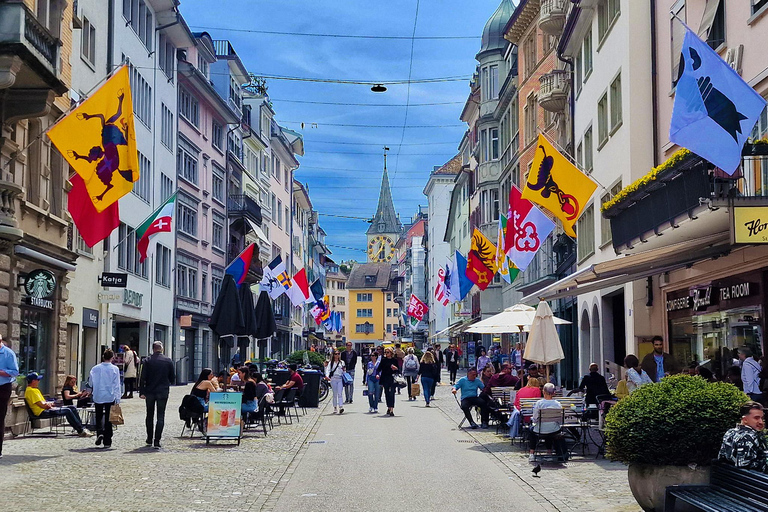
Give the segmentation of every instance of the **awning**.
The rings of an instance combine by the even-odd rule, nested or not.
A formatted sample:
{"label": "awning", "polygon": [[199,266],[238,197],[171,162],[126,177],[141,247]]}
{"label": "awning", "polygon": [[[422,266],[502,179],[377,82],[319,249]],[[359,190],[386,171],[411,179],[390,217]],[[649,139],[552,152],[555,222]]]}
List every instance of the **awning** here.
{"label": "awning", "polygon": [[443,335],[449,334],[451,330],[461,325],[464,321],[465,320],[460,320],[450,325],[444,329],[438,332],[431,337],[433,339],[437,338]]}
{"label": "awning", "polygon": [[268,238],[257,224],[250,219],[246,217],[245,219],[247,223],[256,236],[263,242],[267,244],[270,244],[269,238]]}
{"label": "awning", "polygon": [[523,298],[522,303],[536,303],[539,299],[550,300],[570,296],[575,296],[623,284],[678,269],[702,260],[717,257],[730,251],[729,233],[718,233],[701,238],[679,243],[648,251],[622,257],[588,266],[553,284]]}

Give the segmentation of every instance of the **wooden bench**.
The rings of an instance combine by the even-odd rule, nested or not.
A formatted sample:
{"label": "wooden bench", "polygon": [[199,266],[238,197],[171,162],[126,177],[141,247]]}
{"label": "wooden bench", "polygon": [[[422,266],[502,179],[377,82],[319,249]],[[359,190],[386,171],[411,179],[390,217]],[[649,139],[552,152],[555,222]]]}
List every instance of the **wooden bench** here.
{"label": "wooden bench", "polygon": [[514,387],[511,386],[507,387],[492,387],[490,391],[491,391],[491,398],[498,403],[504,408],[509,409],[514,401],[514,397],[516,392]]}
{"label": "wooden bench", "polygon": [[702,511],[711,512],[763,512],[768,510],[768,475],[757,471],[739,468],[723,463],[717,463],[712,466],[710,485],[680,485],[666,487],[664,511],[669,512],[674,511],[678,500],[686,503]]}

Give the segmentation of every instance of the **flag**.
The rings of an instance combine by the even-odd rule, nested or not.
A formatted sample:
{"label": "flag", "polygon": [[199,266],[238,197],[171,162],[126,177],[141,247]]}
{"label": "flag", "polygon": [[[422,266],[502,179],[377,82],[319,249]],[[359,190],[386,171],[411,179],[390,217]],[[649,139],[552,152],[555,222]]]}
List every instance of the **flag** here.
{"label": "flag", "polygon": [[439,267],[438,272],[438,278],[434,293],[436,300],[444,306],[447,306],[450,302],[448,294],[446,292],[446,286],[444,281],[445,273],[444,269]]}
{"label": "flag", "polygon": [[554,229],[555,225],[545,214],[530,201],[522,199],[520,190],[513,184],[509,197],[510,204],[509,209],[509,217],[505,241],[508,258],[518,269],[525,271],[544,241]]}
{"label": "flag", "polygon": [[291,288],[287,292],[288,295],[293,305],[297,307],[301,306],[303,303],[307,302],[310,296],[308,283],[306,275],[306,270],[303,268],[293,275]]}
{"label": "flag", "polygon": [[68,210],[82,238],[88,246],[92,247],[109,236],[113,230],[120,225],[118,202],[114,203],[101,212],[97,212],[90,199],[83,178],[76,174],[70,180],[72,187],[68,195]]}
{"label": "flag", "polygon": [[321,307],[316,304],[310,309],[310,313],[314,319],[317,325],[321,325],[321,316],[323,311]]}
{"label": "flag", "polygon": [[243,250],[225,269],[225,274],[232,275],[238,287],[243,283],[248,273],[248,271],[251,265],[255,244],[252,243]]}
{"label": "flag", "polygon": [[147,251],[151,236],[159,233],[172,231],[172,227],[176,201],[176,193],[174,193],[136,229],[137,247],[140,257],[140,263],[144,262],[147,256]]}
{"label": "flag", "polygon": [[267,291],[271,299],[275,300],[281,295],[291,288],[291,280],[287,272],[284,264],[280,255],[277,255],[274,259],[267,267],[263,269],[263,277],[260,285],[262,290]]}
{"label": "flag", "polygon": [[683,42],[680,61],[680,74],[677,82],[669,135],[671,141],[692,151],[729,174],[733,173],[740,165],[742,148],[767,102],[751,87],[710,47],[687,27]]}
{"label": "flag", "polygon": [[579,170],[561,154],[540,134],[538,138],[536,152],[528,178],[521,197],[538,204],[551,213],[562,222],[565,233],[572,237],[577,237],[573,227],[597,187],[596,183]]}
{"label": "flag", "polygon": [[458,302],[464,299],[471,289],[473,285],[472,281],[467,278],[466,273],[467,262],[463,255],[457,249],[453,257],[447,259],[446,263],[444,280],[446,284],[446,288],[451,302]]}
{"label": "flag", "polygon": [[407,311],[407,315],[415,318],[419,320],[423,320],[424,316],[429,309],[427,305],[419,299],[415,294],[411,294]]}
{"label": "flag", "polygon": [[510,284],[514,281],[519,273],[519,269],[511,262],[505,246],[506,235],[508,227],[508,220],[506,216],[500,213],[498,231],[496,251],[496,263],[500,277]]}
{"label": "flag", "polygon": [[472,245],[467,258],[466,276],[471,281],[478,286],[481,290],[485,290],[492,281],[495,274],[498,269],[496,265],[496,247],[475,227],[472,237]]}
{"label": "flag", "polygon": [[315,301],[320,305],[322,305],[323,300],[325,293],[322,284],[318,278],[310,287],[310,291]]}
{"label": "flag", "polygon": [[133,185],[139,178],[139,167],[134,126],[134,119],[128,67],[123,66],[93,94],[64,118],[48,130],[47,135],[67,162],[84,181],[89,197],[98,212],[103,211],[132,190]]}

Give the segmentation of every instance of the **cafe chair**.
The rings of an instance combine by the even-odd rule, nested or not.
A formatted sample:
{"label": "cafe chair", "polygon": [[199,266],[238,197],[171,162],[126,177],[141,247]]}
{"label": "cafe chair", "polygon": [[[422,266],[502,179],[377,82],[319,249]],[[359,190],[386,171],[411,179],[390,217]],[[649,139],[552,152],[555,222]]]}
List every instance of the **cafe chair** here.
{"label": "cafe chair", "polygon": [[[48,418],[41,418],[33,414],[32,410],[25,399],[24,403],[28,416],[28,420],[25,426],[24,433],[24,437],[57,437],[59,433],[65,434],[66,430],[65,417],[61,416],[56,416]],[[44,432],[36,432],[36,430],[42,430],[46,428],[46,421],[48,430]]]}
{"label": "cafe chair", "polygon": [[206,414],[203,406],[195,396],[191,395],[187,395],[183,397],[182,402],[179,408],[179,417],[184,423],[180,436],[182,438],[188,429],[190,438],[194,437],[194,433],[196,429],[204,434],[204,423],[206,420]]}

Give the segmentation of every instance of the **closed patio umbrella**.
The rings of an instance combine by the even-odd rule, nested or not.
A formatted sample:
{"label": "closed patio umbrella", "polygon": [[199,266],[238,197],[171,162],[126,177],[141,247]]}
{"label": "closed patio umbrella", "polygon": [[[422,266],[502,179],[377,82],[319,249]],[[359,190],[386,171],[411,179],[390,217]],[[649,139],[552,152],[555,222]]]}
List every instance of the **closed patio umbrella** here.
{"label": "closed patio umbrella", "polygon": [[[489,334],[516,333],[527,331],[533,323],[536,315],[536,309],[524,304],[516,304],[493,316],[478,322],[466,329],[466,332]],[[568,321],[552,316],[552,319],[555,324],[568,324]]]}
{"label": "closed patio umbrella", "polygon": [[[533,320],[527,342],[523,358],[544,365],[555,364],[564,359],[564,355],[555,323],[555,318],[547,302],[545,301],[540,301]],[[547,366],[547,380],[549,377],[549,371]]]}
{"label": "closed patio umbrella", "polygon": [[217,298],[209,324],[211,330],[219,336],[219,342],[222,350],[221,357],[222,362],[229,362],[229,349],[234,347],[236,338],[239,333],[243,332],[245,326],[240,299],[238,295],[237,286],[232,276],[228,274],[225,274],[219,294]]}
{"label": "closed patio umbrella", "polygon": [[255,314],[256,328],[253,335],[258,339],[264,339],[274,335],[276,328],[276,324],[271,302],[268,293],[265,291],[261,291],[255,308]]}
{"label": "closed patio umbrella", "polygon": [[237,344],[241,352],[241,357],[244,362],[247,358],[247,348],[250,344],[252,337],[256,335],[257,329],[257,324],[253,299],[253,295],[249,285],[245,283],[238,290],[239,299],[243,316],[244,325],[242,331],[238,333]]}

